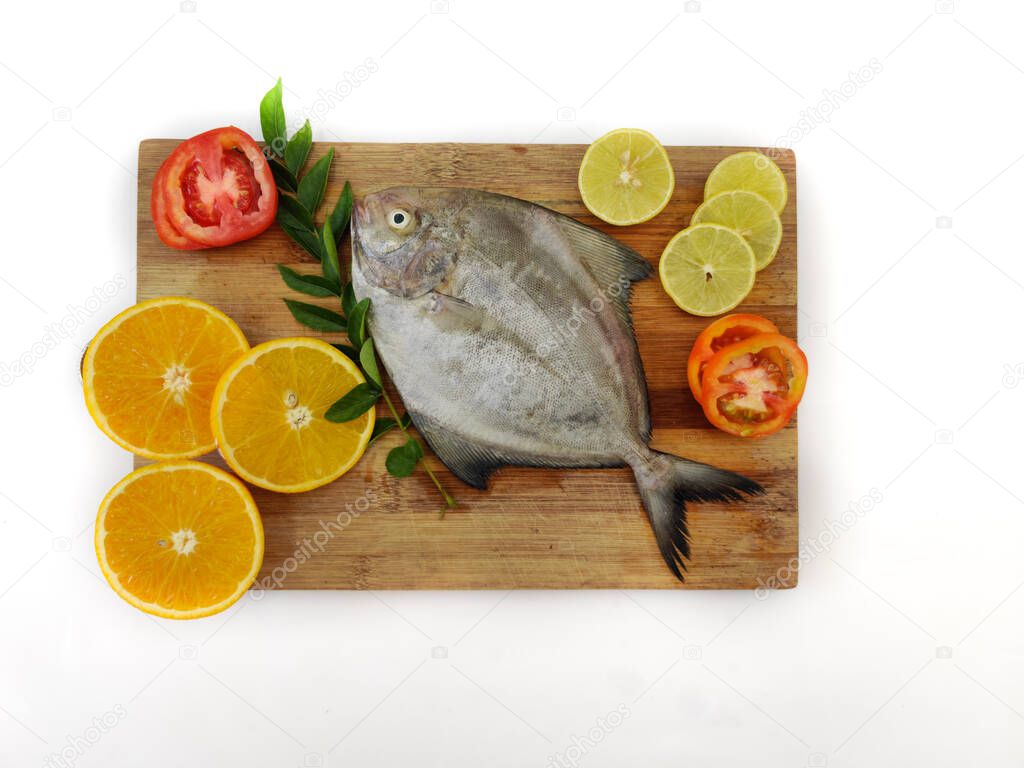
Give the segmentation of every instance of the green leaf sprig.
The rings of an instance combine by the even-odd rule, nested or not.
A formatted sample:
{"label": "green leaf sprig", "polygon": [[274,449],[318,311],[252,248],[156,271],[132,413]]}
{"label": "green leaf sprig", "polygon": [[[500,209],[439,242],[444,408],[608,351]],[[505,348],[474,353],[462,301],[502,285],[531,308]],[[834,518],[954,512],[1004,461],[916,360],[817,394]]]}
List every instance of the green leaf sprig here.
{"label": "green leaf sprig", "polygon": [[317,298],[338,298],[341,313],[316,304],[290,299],[283,300],[296,321],[315,330],[330,333],[346,333],[350,344],[333,344],[359,366],[366,379],[332,404],[324,416],[331,422],[347,422],[359,417],[383,399],[391,416],[376,420],[370,440],[371,444],[390,430],[397,429],[403,433],[405,441],[390,451],[385,462],[389,473],[397,477],[408,477],[420,465],[445,499],[441,514],[457,505],[433,471],[423,462],[424,450],[421,442],[410,434],[411,419],[408,414],[399,415],[384,386],[367,323],[370,306],[369,297],[357,302],[351,280],[343,281],[338,254],[338,244],[349,225],[353,206],[353,193],[347,180],[339,198],[321,226],[316,225],[315,216],[323,201],[334,155],[333,148],[303,173],[312,147],[312,131],[308,120],[289,139],[283,105],[283,88],[280,78],[260,103],[260,121],[266,147],[265,152],[279,191],[278,223],[288,236],[320,262],[321,274],[302,274],[283,264],[277,266],[285,285],[293,291]]}

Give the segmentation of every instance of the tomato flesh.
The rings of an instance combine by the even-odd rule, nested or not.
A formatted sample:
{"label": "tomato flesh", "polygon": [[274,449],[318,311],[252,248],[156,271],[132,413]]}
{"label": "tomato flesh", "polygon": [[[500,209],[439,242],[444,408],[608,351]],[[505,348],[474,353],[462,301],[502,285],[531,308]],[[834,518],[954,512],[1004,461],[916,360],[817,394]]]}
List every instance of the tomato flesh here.
{"label": "tomato flesh", "polygon": [[723,317],[713,322],[697,337],[689,357],[687,368],[687,376],[691,392],[699,402],[702,395],[702,381],[703,373],[708,361],[720,350],[760,333],[778,333],[778,328],[773,322],[759,315],[737,313]]}
{"label": "tomato flesh", "polygon": [[807,359],[794,341],[776,333],[765,333],[756,335],[723,348],[709,360],[704,372],[702,406],[708,419],[719,429],[739,436],[754,437],[769,435],[783,428],[791,419],[802,397],[807,377]]}
{"label": "tomato flesh", "polygon": [[243,214],[251,212],[257,205],[260,189],[252,169],[244,156],[236,150],[230,150],[224,154],[220,179],[213,180],[208,176],[204,167],[198,160],[194,160],[186,169],[180,181],[186,212],[193,221],[205,227],[215,227],[221,224],[221,210],[231,207]]}
{"label": "tomato flesh", "polygon": [[238,128],[229,127],[206,132],[181,143],[162,165],[154,181],[152,208],[158,234],[167,245],[177,248],[200,248],[226,245],[252,237],[266,229],[275,219],[277,204],[277,192],[269,164],[254,140]]}

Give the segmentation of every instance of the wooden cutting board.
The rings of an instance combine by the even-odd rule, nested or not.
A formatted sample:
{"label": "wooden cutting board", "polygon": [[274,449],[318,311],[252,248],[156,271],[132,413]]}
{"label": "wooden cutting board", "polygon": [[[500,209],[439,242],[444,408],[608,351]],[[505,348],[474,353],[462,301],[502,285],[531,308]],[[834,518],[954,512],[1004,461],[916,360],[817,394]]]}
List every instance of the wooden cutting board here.
{"label": "wooden cutting board", "polygon": [[[660,557],[629,469],[571,470],[504,468],[493,474],[489,490],[481,493],[462,485],[431,455],[428,460],[461,505],[440,520],[438,493],[422,472],[398,481],[384,469],[385,455],[400,439],[392,433],[375,444],[351,472],[326,488],[294,496],[254,490],[266,530],[266,554],[258,585],[268,588],[336,589],[680,588]],[[739,503],[690,505],[689,518],[694,548],[686,588],[755,588],[761,584],[795,586],[797,576],[787,566],[797,554],[797,423],[761,441],[733,438],[711,428],[686,387],[685,362],[695,337],[709,321],[679,311],[653,278],[635,286],[632,304],[639,346],[646,371],[654,429],[653,447],[740,472],[760,482],[768,493]],[[324,208],[331,206],[348,178],[357,196],[393,185],[466,186],[507,194],[545,205],[602,229],[631,246],[655,265],[670,236],[685,227],[702,198],[704,180],[717,161],[740,148],[668,147],[677,178],[674,198],[663,213],[641,226],[618,228],[599,223],[580,203],[576,179],[584,145],[322,143],[313,146],[312,161],[334,146],[335,156]],[[156,170],[178,141],[149,139],[140,145],[138,216],[138,300],[164,295],[194,296],[221,308],[238,322],[252,344],[283,336],[312,334],[293,320],[280,298],[293,295],[282,284],[275,265],[282,262],[302,271],[314,271],[318,264],[275,226],[258,238],[226,248],[194,252],[171,251],[158,240],[150,216],[150,190]],[[787,335],[796,336],[797,260],[795,156],[788,151],[776,155],[791,190],[779,256],[761,274],[740,310],[769,316]],[[343,265],[350,258],[347,244],[341,254]]]}

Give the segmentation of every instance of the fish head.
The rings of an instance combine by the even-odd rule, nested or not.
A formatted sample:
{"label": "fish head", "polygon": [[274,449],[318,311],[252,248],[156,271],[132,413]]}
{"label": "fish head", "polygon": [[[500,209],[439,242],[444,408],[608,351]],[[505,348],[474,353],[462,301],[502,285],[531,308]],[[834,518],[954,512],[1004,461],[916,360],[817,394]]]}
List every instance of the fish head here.
{"label": "fish head", "polygon": [[450,207],[436,191],[416,188],[395,187],[367,195],[354,206],[353,228],[356,257],[369,282],[397,296],[415,298],[430,291],[446,280],[454,264],[454,250],[448,241],[445,224],[450,215]]}

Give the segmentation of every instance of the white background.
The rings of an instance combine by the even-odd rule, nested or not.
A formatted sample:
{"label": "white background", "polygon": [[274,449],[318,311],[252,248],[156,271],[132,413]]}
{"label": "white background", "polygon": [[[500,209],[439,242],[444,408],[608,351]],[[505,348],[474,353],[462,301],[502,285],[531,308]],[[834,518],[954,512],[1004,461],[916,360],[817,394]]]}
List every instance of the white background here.
{"label": "white background", "polygon": [[[498,10],[461,0],[434,14],[427,0],[399,3],[199,2],[190,14],[173,2],[145,3],[7,3],[0,31],[0,209],[3,213],[0,365],[23,357],[33,369],[0,387],[0,765],[37,766],[62,749],[77,766],[549,765],[750,765],[789,766],[1020,765],[1024,752],[1024,579],[1020,426],[1024,412],[1021,254],[1022,12],[1005,2],[926,2],[767,3],[703,0],[703,6],[631,1],[604,13],[582,3],[518,2]],[[368,57],[379,70],[313,126],[317,139],[583,142],[619,125],[642,125],[672,144],[771,144],[795,127],[799,177],[801,339],[813,371],[801,414],[801,541],[820,544],[803,568],[798,589],[759,600],[750,592],[277,593],[192,624],[152,620],[118,600],[98,575],[90,526],[100,497],[130,466],[129,457],[96,430],[82,405],[76,366],[83,346],[104,320],[133,302],[137,142],[146,137],[182,137],[230,122],[258,135],[257,101],[281,73],[289,112],[305,109]],[[873,58],[882,70],[822,121],[798,122]],[[881,500],[838,535],[826,526],[872,493]],[[94,291],[118,279],[129,286],[96,305]],[[61,322],[69,329],[50,350],[36,344]],[[621,707],[628,714],[614,728],[606,716]],[[557,120],[559,107],[574,108],[575,120]]]}

